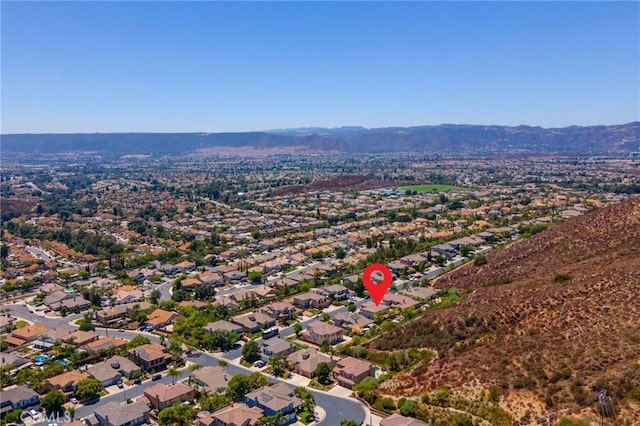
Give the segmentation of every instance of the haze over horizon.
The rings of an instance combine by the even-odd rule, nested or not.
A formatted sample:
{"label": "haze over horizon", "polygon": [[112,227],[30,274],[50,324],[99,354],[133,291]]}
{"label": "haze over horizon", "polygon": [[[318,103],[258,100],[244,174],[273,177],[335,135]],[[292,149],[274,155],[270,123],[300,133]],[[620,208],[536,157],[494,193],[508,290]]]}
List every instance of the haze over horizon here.
{"label": "haze over horizon", "polygon": [[361,126],[371,128],[456,124],[557,127],[623,124],[640,120],[640,4],[636,2],[496,2],[324,3],[110,2],[2,2],[2,31],[1,134],[15,133],[241,132],[318,127]]}

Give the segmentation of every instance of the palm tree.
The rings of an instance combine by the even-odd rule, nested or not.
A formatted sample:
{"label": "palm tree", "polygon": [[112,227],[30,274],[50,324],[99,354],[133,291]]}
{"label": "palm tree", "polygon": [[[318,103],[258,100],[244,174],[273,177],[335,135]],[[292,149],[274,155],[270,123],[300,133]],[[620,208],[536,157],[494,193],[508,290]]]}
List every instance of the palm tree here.
{"label": "palm tree", "polygon": [[168,376],[169,374],[172,378],[172,384],[175,384],[175,381],[176,377],[180,376],[182,373],[181,371],[174,367],[171,367],[168,371]]}
{"label": "palm tree", "polygon": [[[195,364],[192,364],[187,367],[187,372],[192,373],[197,370],[203,368],[202,364],[197,363],[193,363]],[[195,383],[196,385],[197,390],[199,390],[199,386],[197,382],[193,380],[193,375],[189,373],[188,380],[188,384],[191,385],[193,384],[191,383]]]}

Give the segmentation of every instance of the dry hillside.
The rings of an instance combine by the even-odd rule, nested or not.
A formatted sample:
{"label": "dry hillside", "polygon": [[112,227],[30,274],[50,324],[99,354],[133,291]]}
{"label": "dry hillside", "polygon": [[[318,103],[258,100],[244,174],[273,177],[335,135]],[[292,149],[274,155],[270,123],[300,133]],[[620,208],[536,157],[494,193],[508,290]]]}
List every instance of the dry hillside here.
{"label": "dry hillside", "polygon": [[572,411],[587,420],[596,418],[594,409],[598,407],[586,400],[602,387],[609,389],[614,396],[618,424],[638,424],[640,413],[640,296],[640,198],[635,198],[580,217],[574,218],[487,256],[488,262],[482,266],[468,265],[441,278],[434,285],[439,288],[454,287],[466,290],[464,298],[452,307],[431,313],[402,328],[393,330],[371,343],[371,347],[386,350],[397,348],[430,347],[438,350],[439,356],[430,363],[382,384],[382,392],[395,395],[416,395],[439,386],[459,387],[465,384],[495,385],[502,389],[501,406],[511,414],[516,424],[535,424],[537,420],[552,413]]}

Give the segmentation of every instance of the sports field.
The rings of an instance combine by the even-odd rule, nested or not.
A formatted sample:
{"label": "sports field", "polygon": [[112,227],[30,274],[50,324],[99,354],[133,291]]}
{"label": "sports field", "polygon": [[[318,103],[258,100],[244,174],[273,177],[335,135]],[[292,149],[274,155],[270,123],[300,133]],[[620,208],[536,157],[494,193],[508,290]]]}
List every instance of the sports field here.
{"label": "sports field", "polygon": [[436,193],[438,192],[461,191],[465,191],[468,189],[462,187],[450,185],[438,184],[426,184],[422,185],[418,185],[402,186],[397,189],[403,190],[407,190],[421,192],[425,193],[428,192]]}

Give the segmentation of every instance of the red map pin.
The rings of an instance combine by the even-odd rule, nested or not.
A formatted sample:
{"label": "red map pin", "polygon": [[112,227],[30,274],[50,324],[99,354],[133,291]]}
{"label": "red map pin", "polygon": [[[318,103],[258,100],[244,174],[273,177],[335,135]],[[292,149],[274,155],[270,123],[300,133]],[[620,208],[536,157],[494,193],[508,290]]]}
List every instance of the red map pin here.
{"label": "red map pin", "polygon": [[[362,277],[363,283],[375,304],[379,305],[382,301],[393,280],[392,273],[385,265],[377,263],[369,265],[364,271]],[[374,273],[378,273],[382,275],[382,281],[378,283],[372,280],[372,276]]]}

